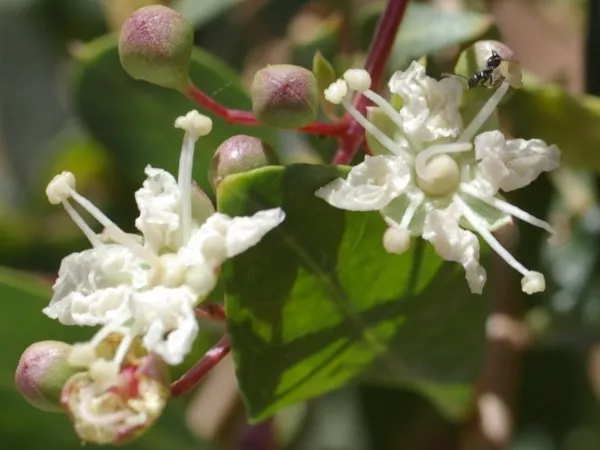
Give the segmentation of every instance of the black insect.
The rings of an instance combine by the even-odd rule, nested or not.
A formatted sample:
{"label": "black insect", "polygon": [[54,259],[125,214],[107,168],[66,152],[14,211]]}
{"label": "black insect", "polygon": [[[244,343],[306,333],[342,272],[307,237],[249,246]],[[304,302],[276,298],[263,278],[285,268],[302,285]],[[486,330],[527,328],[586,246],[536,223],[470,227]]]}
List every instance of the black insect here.
{"label": "black insect", "polygon": [[500,75],[500,77],[495,77],[495,72],[502,62],[503,59],[496,51],[492,50],[492,54],[486,62],[486,66],[483,70],[475,72],[468,80],[468,87],[471,89],[479,86],[486,87],[492,87],[498,84],[504,77]]}

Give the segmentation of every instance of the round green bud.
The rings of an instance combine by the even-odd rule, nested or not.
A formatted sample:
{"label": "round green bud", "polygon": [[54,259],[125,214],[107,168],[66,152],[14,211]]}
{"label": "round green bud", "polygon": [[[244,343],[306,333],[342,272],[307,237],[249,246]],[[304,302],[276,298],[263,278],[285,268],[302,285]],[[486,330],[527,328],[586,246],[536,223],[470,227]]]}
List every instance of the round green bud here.
{"label": "round green bud", "polygon": [[254,115],[260,123],[269,126],[292,129],[300,128],[314,121],[318,115],[319,97],[317,82],[313,73],[305,68],[293,65],[272,65],[259,70],[255,75],[251,89],[251,95]]}
{"label": "round green bud", "polygon": [[193,46],[193,27],[177,12],[165,6],[159,5],[151,5],[137,10],[125,21],[121,29],[119,41],[119,52],[121,64],[125,70],[132,78],[142,80],[165,87],[184,91],[189,86],[189,63]]}
{"label": "round green bud", "polygon": [[62,388],[73,374],[81,370],[68,364],[67,359],[71,349],[71,345],[57,341],[42,341],[33,344],[26,349],[22,355],[18,364],[15,375],[15,381],[19,390],[26,400],[34,406],[42,410],[52,412],[63,412],[60,400]]}
{"label": "round green bud", "polygon": [[270,165],[278,165],[278,160],[275,151],[267,144],[263,141],[255,137],[244,135],[236,135],[224,141],[217,149],[213,156],[209,170],[209,180],[214,190],[216,190],[221,181],[227,176],[232,174],[239,173]]}

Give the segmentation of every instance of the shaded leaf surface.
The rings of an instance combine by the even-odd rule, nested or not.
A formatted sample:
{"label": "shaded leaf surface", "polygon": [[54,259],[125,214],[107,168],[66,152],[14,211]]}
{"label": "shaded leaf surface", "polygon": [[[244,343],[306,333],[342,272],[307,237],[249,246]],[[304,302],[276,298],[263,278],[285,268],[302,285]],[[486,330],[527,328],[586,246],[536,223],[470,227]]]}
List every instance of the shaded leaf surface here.
{"label": "shaded leaf surface", "polygon": [[[387,370],[379,370],[378,381],[410,384],[438,400],[450,415],[458,416],[468,396],[468,386],[481,356],[484,303],[480,297],[469,295],[461,268],[444,264],[431,247],[422,243],[402,256],[388,254],[382,247],[383,221],[378,213],[353,213],[336,209],[314,196],[314,190],[344,173],[341,168],[311,165],[297,165],[285,167],[270,167],[229,177],[219,186],[219,211],[231,215],[248,215],[265,208],[281,206],[287,214],[284,223],[267,235],[260,244],[225,264],[222,275],[225,283],[228,324],[239,382],[252,419],[259,422],[286,405],[319,395],[348,383],[367,369],[379,357]],[[453,352],[459,345],[468,355],[467,360]],[[437,382],[447,383],[459,393],[451,392]],[[463,318],[462,313],[470,308],[475,312]],[[459,370],[447,370],[450,364],[461,366]],[[428,374],[419,371],[427,366]]]}

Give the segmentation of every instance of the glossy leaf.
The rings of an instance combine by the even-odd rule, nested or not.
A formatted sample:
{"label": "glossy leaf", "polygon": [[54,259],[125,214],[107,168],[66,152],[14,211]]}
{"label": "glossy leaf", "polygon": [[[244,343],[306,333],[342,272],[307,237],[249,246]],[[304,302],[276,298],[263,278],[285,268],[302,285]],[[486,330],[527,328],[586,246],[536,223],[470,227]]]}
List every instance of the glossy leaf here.
{"label": "glossy leaf", "polygon": [[[50,294],[50,285],[30,276],[14,271],[0,268],[0,297],[3,303],[3,313],[0,317],[0,339],[4,343],[0,363],[0,403],[11,407],[0,424],[0,434],[5,444],[11,447],[11,443],[18,443],[18,447],[33,450],[44,450],[50,448],[59,448],[65,450],[81,449],[81,443],[75,434],[68,418],[64,414],[49,413],[37,410],[23,399],[14,385],[14,372],[21,354],[30,343],[42,340],[59,340],[70,342],[87,339],[92,336],[93,329],[63,326],[42,314],[41,309],[47,304]],[[203,449],[189,435],[185,427],[182,404],[172,404],[153,429],[132,444],[128,448],[140,450],[157,450],[166,448],[189,449]],[[86,449],[99,447],[86,445]]]}
{"label": "glossy leaf", "polygon": [[220,14],[239,3],[242,0],[204,0],[200,1],[194,0],[180,0],[174,5],[181,14],[196,27],[198,28],[207,23]]}
{"label": "glossy leaf", "polygon": [[[204,111],[180,93],[132,79],[121,69],[115,37],[109,36],[96,41],[82,49],[78,60],[75,84],[75,97],[77,106],[85,123],[92,133],[112,153],[119,163],[122,176],[137,184],[144,179],[143,169],[148,164],[174,172],[177,167],[183,132],[172,127],[175,119],[193,109]],[[196,48],[193,53],[190,70],[192,79],[198,87],[217,100],[230,107],[250,109],[250,100],[240,86],[238,77],[217,59]],[[253,135],[272,142],[272,133],[263,129],[230,125],[216,118],[211,134],[201,139],[197,145],[194,169],[194,179],[203,189],[210,191],[207,175],[208,165],[212,155],[220,143],[234,134],[246,134]]]}
{"label": "glossy leaf", "polygon": [[[470,11],[446,11],[427,4],[412,2],[408,6],[402,24],[396,37],[392,54],[388,64],[391,69],[396,70],[406,68],[410,62],[423,56],[455,45],[473,40],[485,33],[492,24],[491,18],[486,15]],[[369,43],[379,17],[383,9],[383,4],[378,4],[367,5],[360,11],[359,19],[363,44]]]}
{"label": "glossy leaf", "polygon": [[[247,215],[267,207],[282,206],[287,219],[254,247],[225,264],[222,274],[225,284],[228,325],[240,385],[252,420],[262,421],[284,406],[317,396],[352,381],[380,358],[383,364],[380,376],[391,367],[395,382],[406,382],[446,406],[445,411],[456,417],[464,409],[473,372],[477,367],[483,344],[483,311],[485,303],[480,296],[469,296],[461,267],[445,265],[430,246],[421,242],[402,256],[389,254],[381,247],[385,224],[378,213],[353,213],[336,209],[314,196],[314,191],[342,174],[344,170],[329,166],[296,165],[285,167],[270,167],[225,178],[218,191],[219,210],[229,215]],[[448,371],[449,363],[459,366]],[[459,347],[462,353],[451,352]]]}
{"label": "glossy leaf", "polygon": [[524,139],[537,138],[545,140],[548,144],[556,144],[561,149],[562,161],[570,166],[600,172],[600,129],[598,125],[600,118],[600,98],[586,95],[574,96],[558,86],[552,85],[535,85],[517,90],[501,109],[503,120],[514,135]]}

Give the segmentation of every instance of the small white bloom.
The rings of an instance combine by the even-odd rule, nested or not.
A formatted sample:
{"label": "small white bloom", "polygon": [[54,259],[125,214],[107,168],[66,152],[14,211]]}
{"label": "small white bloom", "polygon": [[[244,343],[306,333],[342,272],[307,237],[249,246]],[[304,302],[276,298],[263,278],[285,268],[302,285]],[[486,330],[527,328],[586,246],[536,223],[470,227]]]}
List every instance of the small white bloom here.
{"label": "small white bloom", "polygon": [[559,165],[560,153],[556,146],[549,146],[540,140],[507,139],[498,131],[485,132],[476,136],[478,129],[485,123],[509,88],[508,81],[502,84],[468,125],[464,129],[459,109],[463,86],[455,79],[448,78],[438,81],[427,76],[423,66],[414,61],[407,70],[393,75],[389,84],[390,90],[402,98],[402,108],[398,111],[378,94],[368,89],[361,92],[379,108],[376,114],[371,110],[375,122],[368,121],[352,104],[345,93],[340,102],[387,154],[370,157],[352,168],[346,179],[340,178],[317,190],[315,194],[337,208],[358,211],[380,210],[389,227],[383,237],[383,244],[388,252],[401,253],[409,249],[408,236],[420,236],[430,241],[442,259],[458,262],[464,267],[467,281],[472,292],[481,293],[486,280],[485,270],[479,263],[479,242],[475,232],[495,251],[523,276],[522,289],[529,294],[545,290],[545,283],[542,274],[524,268],[495,238],[491,232],[511,221],[511,215],[553,233],[549,224],[508,203],[498,196],[499,192],[518,189],[534,181],[541,173],[555,169]]}
{"label": "small white bloom", "polygon": [[389,81],[389,88],[391,92],[400,96],[403,101],[403,106],[399,113],[404,125],[404,133],[414,140],[421,142],[431,141],[446,137],[457,137],[462,127],[462,118],[458,113],[462,92],[462,84],[454,78],[445,78],[439,81],[427,76],[422,65],[414,61],[406,71],[396,72]]}
{"label": "small white bloom", "polygon": [[[257,244],[263,236],[283,221],[285,216],[280,208],[260,211],[250,217],[231,217],[218,213],[210,215],[193,207],[198,195],[191,179],[194,148],[198,137],[209,133],[212,121],[194,111],[176,120],[176,126],[185,130],[177,179],[162,169],[146,167],[147,178],[135,195],[140,214],[135,223],[142,236],[137,236],[125,233],[88,200],[75,191],[75,180],[72,174],[64,173],[56,177],[47,188],[49,200],[61,204],[90,240],[92,248],[66,257],[60,267],[51,302],[43,311],[46,315],[68,325],[103,325],[90,342],[76,348],[72,360],[89,367],[90,375],[108,373],[120,367],[131,343],[140,338],[146,349],[159,355],[169,364],[180,364],[190,350],[198,332],[194,309],[216,286],[221,263]],[[99,363],[93,359],[93,350],[110,335],[118,335],[121,343],[113,360]],[[94,232],[70,203],[76,202],[105,227],[101,237]]]}

